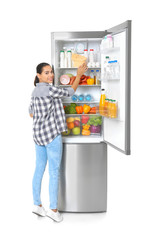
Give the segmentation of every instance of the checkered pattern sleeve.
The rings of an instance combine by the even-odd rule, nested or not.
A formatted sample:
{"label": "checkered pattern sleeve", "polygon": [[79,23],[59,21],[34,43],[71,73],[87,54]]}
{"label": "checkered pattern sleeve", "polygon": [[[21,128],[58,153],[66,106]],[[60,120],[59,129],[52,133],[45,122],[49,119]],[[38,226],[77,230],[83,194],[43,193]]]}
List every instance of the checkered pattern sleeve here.
{"label": "checkered pattern sleeve", "polygon": [[34,103],[33,102],[33,97],[31,97],[31,101],[29,107],[29,114],[33,114]]}
{"label": "checkered pattern sleeve", "polygon": [[54,86],[50,86],[49,89],[49,95],[53,97],[54,98],[58,98],[69,97],[73,95],[75,91],[74,90],[74,89],[70,87],[68,88],[59,88]]}

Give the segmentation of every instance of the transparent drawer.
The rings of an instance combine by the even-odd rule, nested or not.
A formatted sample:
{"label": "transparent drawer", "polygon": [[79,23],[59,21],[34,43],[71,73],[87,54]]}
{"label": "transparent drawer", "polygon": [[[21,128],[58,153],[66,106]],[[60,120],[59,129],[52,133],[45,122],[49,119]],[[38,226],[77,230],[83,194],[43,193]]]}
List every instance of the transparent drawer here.
{"label": "transparent drawer", "polygon": [[68,129],[68,131],[61,134],[64,136],[83,136],[81,137],[90,136],[100,136],[102,131],[102,117],[98,115],[80,114],[82,115],[77,114],[77,116],[74,115],[66,116],[66,121]]}

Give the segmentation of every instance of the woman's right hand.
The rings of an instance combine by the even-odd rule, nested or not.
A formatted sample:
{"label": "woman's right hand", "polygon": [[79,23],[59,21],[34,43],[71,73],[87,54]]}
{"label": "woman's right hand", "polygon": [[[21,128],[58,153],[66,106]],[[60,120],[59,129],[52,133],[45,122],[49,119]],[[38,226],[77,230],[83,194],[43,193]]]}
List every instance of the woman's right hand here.
{"label": "woman's right hand", "polygon": [[77,75],[81,77],[88,69],[88,68],[86,63],[82,63],[84,64],[80,65],[77,71]]}

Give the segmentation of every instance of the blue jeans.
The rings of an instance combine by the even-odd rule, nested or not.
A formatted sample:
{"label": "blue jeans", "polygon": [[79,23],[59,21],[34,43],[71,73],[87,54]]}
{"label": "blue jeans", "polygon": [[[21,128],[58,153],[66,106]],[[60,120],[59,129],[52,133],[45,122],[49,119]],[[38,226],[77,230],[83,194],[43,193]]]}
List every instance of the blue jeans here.
{"label": "blue jeans", "polygon": [[55,209],[57,208],[58,196],[58,189],[59,181],[60,167],[62,156],[62,145],[63,147],[62,141],[62,137],[60,133],[58,136],[53,139],[53,141],[46,145],[39,145],[35,144],[36,154],[36,167],[34,175],[32,184],[33,186],[33,195],[34,205],[38,205],[42,204],[40,199],[41,185],[42,180],[45,169],[47,163],[47,159],[48,159],[49,165],[49,191],[50,205],[50,209]]}

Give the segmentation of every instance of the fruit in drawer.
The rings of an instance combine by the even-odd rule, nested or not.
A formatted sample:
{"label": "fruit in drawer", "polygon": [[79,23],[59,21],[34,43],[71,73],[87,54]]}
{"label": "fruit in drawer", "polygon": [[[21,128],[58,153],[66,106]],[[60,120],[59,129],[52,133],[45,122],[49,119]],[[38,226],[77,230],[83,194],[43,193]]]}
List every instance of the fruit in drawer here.
{"label": "fruit in drawer", "polygon": [[67,126],[69,129],[73,129],[74,127],[74,123],[73,122],[69,122],[68,124],[67,122]]}
{"label": "fruit in drawer", "polygon": [[91,125],[84,124],[82,127],[83,129],[88,130],[89,130],[90,126]]}
{"label": "fruit in drawer", "polygon": [[82,135],[86,136],[90,135],[90,130],[82,129]]}
{"label": "fruit in drawer", "polygon": [[80,127],[74,127],[72,130],[73,135],[79,135],[80,133]]}
{"label": "fruit in drawer", "polygon": [[89,116],[82,116],[81,118],[81,122],[84,124],[86,124],[88,122],[89,118]]}
{"label": "fruit in drawer", "polygon": [[68,117],[66,120],[67,123],[73,122],[74,120],[74,118],[72,117]]}
{"label": "fruit in drawer", "polygon": [[76,120],[74,120],[74,125],[75,127],[79,127],[80,125],[80,121]]}
{"label": "fruit in drawer", "polygon": [[74,120],[76,120],[80,121],[80,118],[79,117],[75,117]]}
{"label": "fruit in drawer", "polygon": [[68,128],[67,132],[65,131],[66,132],[62,132],[63,137],[64,136],[68,136],[70,133],[71,132],[69,128]]}

